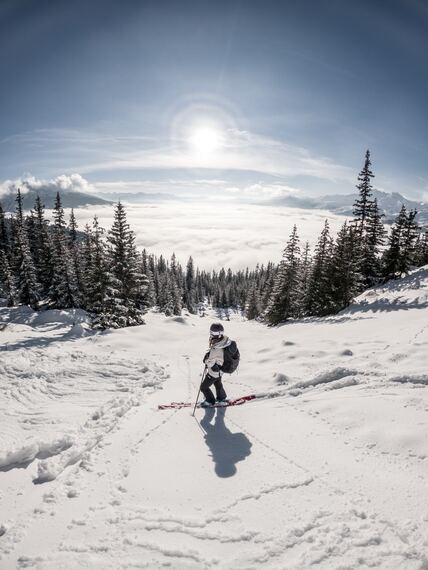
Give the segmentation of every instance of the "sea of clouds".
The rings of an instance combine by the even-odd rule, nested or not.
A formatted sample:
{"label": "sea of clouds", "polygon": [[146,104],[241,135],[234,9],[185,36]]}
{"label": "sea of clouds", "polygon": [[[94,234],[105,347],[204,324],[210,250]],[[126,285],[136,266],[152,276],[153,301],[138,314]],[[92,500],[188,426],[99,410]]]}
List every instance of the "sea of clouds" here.
{"label": "sea of clouds", "polygon": [[[181,262],[185,263],[191,254],[199,268],[207,269],[229,267],[236,269],[265,264],[269,261],[278,262],[294,224],[298,226],[298,232],[302,242],[309,241],[313,246],[327,218],[333,233],[337,232],[346,218],[324,211],[315,211],[293,208],[264,206],[218,201],[201,203],[197,202],[176,202],[156,204],[126,205],[128,221],[136,234],[136,243],[139,249],[145,248],[152,253],[169,257],[175,253]],[[109,205],[80,208],[75,211],[81,229],[97,215],[102,226],[107,229],[112,225],[114,214],[114,207]]]}

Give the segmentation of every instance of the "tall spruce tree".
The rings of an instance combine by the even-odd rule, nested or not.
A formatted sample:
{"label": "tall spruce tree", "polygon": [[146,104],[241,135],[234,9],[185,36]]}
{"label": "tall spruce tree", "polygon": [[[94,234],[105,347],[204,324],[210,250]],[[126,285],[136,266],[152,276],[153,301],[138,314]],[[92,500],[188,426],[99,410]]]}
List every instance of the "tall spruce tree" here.
{"label": "tall spruce tree", "polygon": [[415,256],[416,252],[415,247],[417,241],[419,228],[416,220],[417,210],[412,210],[408,213],[404,203],[391,229],[387,247],[384,252],[382,260],[383,264],[383,275],[385,279],[395,279],[408,272],[415,263]]}
{"label": "tall spruce tree", "polygon": [[428,264],[428,231],[424,231],[426,232],[419,233],[417,241],[415,247],[415,264],[418,268],[425,265]]}
{"label": "tall spruce tree", "polygon": [[193,259],[191,256],[187,262],[185,280],[184,298],[184,302],[187,309],[192,314],[195,310],[195,273]]}
{"label": "tall spruce tree", "polygon": [[299,301],[301,297],[299,287],[299,269],[300,253],[299,240],[296,226],[294,226],[292,233],[283,253],[283,257],[279,266],[272,294],[269,301],[265,315],[266,322],[271,325],[275,325],[285,321],[289,318],[298,316],[301,311],[301,307]]}
{"label": "tall spruce tree", "polygon": [[14,306],[18,301],[18,294],[16,289],[16,285],[15,278],[11,270],[9,263],[8,256],[4,250],[0,250],[0,296],[5,297],[6,301],[8,307]]}
{"label": "tall spruce tree", "polygon": [[148,285],[146,276],[142,274],[135,242],[135,235],[127,223],[125,209],[119,201],[115,208],[114,220],[113,225],[108,234],[109,256],[109,268],[108,307],[109,321],[106,325],[113,328],[138,325],[144,323],[141,310],[139,306],[142,292],[146,290]]}
{"label": "tall spruce tree", "polygon": [[366,230],[366,226],[373,204],[373,199],[372,194],[373,188],[370,180],[375,177],[371,169],[370,151],[366,150],[364,165],[358,176],[358,181],[357,188],[359,195],[355,202],[353,207],[354,221],[358,233],[362,238]]}
{"label": "tall spruce tree", "polygon": [[256,319],[260,316],[261,312],[261,306],[259,293],[256,282],[254,282],[250,290],[245,308],[245,315],[248,320],[252,320]]}
{"label": "tall spruce tree", "polygon": [[108,327],[110,321],[108,289],[109,283],[109,274],[108,270],[106,248],[103,240],[104,230],[99,224],[98,219],[95,215],[93,222],[92,228],[87,227],[83,251],[84,262],[85,303],[86,309],[93,314],[93,318],[92,323],[95,328],[103,329]]}
{"label": "tall spruce tree", "polygon": [[42,293],[45,297],[47,295],[51,286],[53,277],[52,248],[48,227],[48,222],[45,218],[44,213],[44,207],[39,196],[37,195],[34,208],[34,230],[32,236],[34,262],[37,274],[37,278],[42,288]]}
{"label": "tall spruce tree", "polygon": [[81,248],[78,239],[78,227],[73,208],[71,210],[68,228],[68,246],[71,262],[75,277],[77,288],[82,299],[84,289],[83,278],[81,270]]}
{"label": "tall spruce tree", "polygon": [[331,277],[330,272],[332,252],[332,242],[328,220],[326,220],[315,249],[311,270],[308,282],[306,298],[305,299],[305,314],[321,316],[327,314],[331,309],[331,286],[330,281]]}
{"label": "tall spruce tree", "polygon": [[21,304],[28,305],[34,309],[37,309],[40,300],[41,290],[37,277],[31,253],[26,228],[17,226],[17,239],[18,255],[17,257],[20,261],[17,271],[17,275],[16,284],[18,299]]}
{"label": "tall spruce tree", "polygon": [[382,221],[383,215],[380,211],[378,206],[377,199],[375,198],[366,221],[366,226],[365,239],[363,245],[362,265],[361,270],[363,278],[363,286],[368,287],[373,286],[379,282],[381,278],[382,272],[380,257],[381,249],[384,244],[386,232]]}
{"label": "tall spruce tree", "polygon": [[363,277],[359,270],[359,265],[355,263],[358,247],[358,229],[351,225],[349,227],[346,221],[338,234],[333,250],[330,266],[330,299],[331,303],[330,308],[330,312],[337,312],[343,309],[350,304],[355,297],[361,292]]}
{"label": "tall spruce tree", "polygon": [[419,233],[419,226],[416,220],[418,210],[414,209],[407,213],[402,235],[402,239],[399,265],[398,270],[400,274],[408,274],[411,269],[415,266],[416,244]]}
{"label": "tall spruce tree", "polygon": [[9,257],[9,239],[8,232],[6,227],[6,223],[4,211],[0,202],[0,254],[3,250],[7,257]]}
{"label": "tall spruce tree", "polygon": [[362,287],[369,287],[378,282],[380,278],[379,251],[384,241],[384,232],[377,200],[373,198],[373,188],[371,180],[375,177],[371,169],[370,151],[366,150],[365,161],[363,168],[359,174],[357,188],[359,194],[354,204],[353,212],[354,216],[353,224],[355,228],[354,234],[356,255],[355,262],[360,265],[359,270],[362,276]]}
{"label": "tall spruce tree", "polygon": [[53,226],[52,245],[52,262],[53,272],[51,285],[49,291],[50,304],[53,308],[62,309],[79,307],[81,304],[81,297],[75,273],[75,269],[70,254],[66,232],[66,224],[59,191],[56,196],[53,214],[54,222]]}

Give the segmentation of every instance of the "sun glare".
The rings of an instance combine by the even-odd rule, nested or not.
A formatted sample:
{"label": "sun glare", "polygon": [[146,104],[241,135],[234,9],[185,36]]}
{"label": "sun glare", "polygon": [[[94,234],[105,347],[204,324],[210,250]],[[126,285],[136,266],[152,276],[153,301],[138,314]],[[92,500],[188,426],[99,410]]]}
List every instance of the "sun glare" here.
{"label": "sun glare", "polygon": [[222,146],[222,135],[217,129],[207,126],[202,127],[198,127],[193,130],[189,138],[189,143],[195,153],[202,154],[209,154],[214,152]]}

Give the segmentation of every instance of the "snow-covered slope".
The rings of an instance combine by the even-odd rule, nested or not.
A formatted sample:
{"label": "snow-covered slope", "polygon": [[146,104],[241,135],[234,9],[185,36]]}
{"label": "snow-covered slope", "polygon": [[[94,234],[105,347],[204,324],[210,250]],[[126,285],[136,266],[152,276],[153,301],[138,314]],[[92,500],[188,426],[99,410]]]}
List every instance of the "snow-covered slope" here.
{"label": "snow-covered slope", "polygon": [[1,331],[0,462],[0,567],[50,569],[105,568],[252,569],[345,569],[426,570],[428,566],[428,378],[426,369],[428,338],[428,268],[423,268],[401,281],[364,293],[353,306],[334,318],[305,320],[270,329],[234,316],[225,324],[228,333],[237,340],[243,357],[239,372],[224,381],[230,398],[255,392],[261,398],[239,407],[197,411],[194,419],[188,409],[157,411],[158,403],[192,400],[196,395],[211,317],[185,316],[177,319],[149,313],[146,326],[92,335],[81,312],[33,314],[29,309],[0,309]]}

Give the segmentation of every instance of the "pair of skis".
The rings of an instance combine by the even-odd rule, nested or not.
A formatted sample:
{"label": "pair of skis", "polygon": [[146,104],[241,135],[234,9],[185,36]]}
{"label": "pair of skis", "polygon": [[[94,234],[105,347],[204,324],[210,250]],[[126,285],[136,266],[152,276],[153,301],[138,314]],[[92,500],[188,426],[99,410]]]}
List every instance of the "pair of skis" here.
{"label": "pair of skis", "polygon": [[[245,403],[253,400],[258,397],[254,394],[244,396],[232,400],[228,400],[224,402],[220,402],[208,407],[202,406],[200,404],[196,407],[207,409],[221,407],[225,407],[241,405]],[[194,403],[186,402],[173,402],[169,404],[159,405],[158,408],[159,410],[188,408],[194,406]]]}

